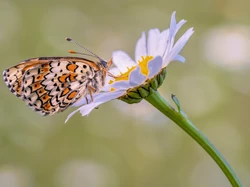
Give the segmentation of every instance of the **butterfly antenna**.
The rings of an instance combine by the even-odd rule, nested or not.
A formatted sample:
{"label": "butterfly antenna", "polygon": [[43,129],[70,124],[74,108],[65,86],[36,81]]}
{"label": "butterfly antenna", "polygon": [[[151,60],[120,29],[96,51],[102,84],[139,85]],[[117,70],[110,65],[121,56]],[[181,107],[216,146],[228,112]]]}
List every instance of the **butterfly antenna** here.
{"label": "butterfly antenna", "polygon": [[[92,57],[97,58],[97,57],[91,54],[84,53],[73,51],[75,50],[69,50],[68,52],[72,54],[78,54],[86,56],[88,56]],[[99,58],[98,57],[98,59],[99,59]]]}
{"label": "butterfly antenna", "polygon": [[[67,37],[66,39],[67,41],[75,43],[75,44],[84,49],[88,52],[92,54],[94,57],[98,58],[105,67],[107,66],[107,62],[91,51],[85,47],[81,45],[72,39]],[[78,54],[80,54],[79,52]]]}

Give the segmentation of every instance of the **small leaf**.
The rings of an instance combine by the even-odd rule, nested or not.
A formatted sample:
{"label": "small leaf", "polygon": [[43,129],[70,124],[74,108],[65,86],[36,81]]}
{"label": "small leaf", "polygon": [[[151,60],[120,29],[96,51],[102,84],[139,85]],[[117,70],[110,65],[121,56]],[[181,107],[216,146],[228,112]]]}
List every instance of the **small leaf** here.
{"label": "small leaf", "polygon": [[179,102],[177,97],[173,94],[171,94],[172,99],[176,105],[178,109],[179,112],[181,112],[180,102]]}

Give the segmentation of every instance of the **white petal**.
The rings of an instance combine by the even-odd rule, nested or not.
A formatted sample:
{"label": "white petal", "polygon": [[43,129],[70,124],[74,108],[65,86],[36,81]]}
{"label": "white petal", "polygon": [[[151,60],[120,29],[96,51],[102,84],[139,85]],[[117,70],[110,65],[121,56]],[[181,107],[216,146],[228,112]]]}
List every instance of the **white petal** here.
{"label": "white petal", "polygon": [[111,92],[101,93],[96,96],[96,100],[93,102],[89,104],[85,105],[74,111],[70,114],[68,116],[65,122],[66,123],[69,119],[71,117],[77,112],[80,111],[82,115],[83,116],[87,115],[95,108],[101,104],[102,104],[109,101],[117,98],[121,96],[127,92],[123,91],[120,90],[120,91]]}
{"label": "white petal", "polygon": [[131,86],[129,82],[130,81],[118,81],[110,85],[111,87],[119,90],[126,90],[130,88]]}
{"label": "white petal", "polygon": [[112,54],[112,58],[113,62],[119,70],[119,71],[123,73],[127,71],[129,67],[130,69],[131,67],[136,65],[136,63],[130,58],[128,54],[122,51],[114,51]]}
{"label": "white petal", "polygon": [[179,30],[183,25],[185,22],[186,24],[186,20],[181,20],[176,26],[175,31],[173,35],[174,38],[175,36]]}
{"label": "white petal", "polygon": [[142,74],[141,72],[141,68],[138,66],[137,65],[136,69],[131,72],[129,78],[129,85],[130,83],[131,87],[133,87],[137,86],[141,84],[145,81],[147,77]]}
{"label": "white petal", "polygon": [[141,37],[138,40],[136,44],[135,53],[135,62],[138,63],[138,60],[142,59],[141,58],[141,56],[147,56],[147,52],[146,37],[145,32],[143,32]]}
{"label": "white petal", "polygon": [[150,61],[149,62],[148,64],[149,74],[148,78],[152,78],[154,76],[159,73],[162,68],[162,63],[163,65],[162,58],[159,56],[156,57]]}
{"label": "white petal", "polygon": [[106,83],[105,84],[101,90],[101,91],[108,92],[111,88],[110,84]]}
{"label": "white petal", "polygon": [[115,79],[114,78],[109,76],[107,76],[105,80],[105,84],[108,84],[110,81],[111,80]]}
{"label": "white petal", "polygon": [[175,14],[176,16],[176,11],[174,11],[171,16],[170,27],[170,36],[171,38],[174,33],[176,25],[176,21]]}
{"label": "white petal", "polygon": [[169,44],[169,29],[167,29],[163,31],[160,33],[159,44],[158,42],[157,52],[155,56],[161,56],[163,57],[166,51],[167,47]]}
{"label": "white petal", "polygon": [[174,44],[174,39],[176,38],[174,38],[176,34],[179,29],[185,22],[184,20],[180,21],[177,25],[176,23],[176,19],[175,16],[176,12],[173,12],[171,18],[170,26],[169,31],[168,46],[167,44],[166,49],[163,56],[163,62],[165,62],[169,52],[172,48]]}
{"label": "white petal", "polygon": [[173,48],[166,57],[166,61],[165,59],[164,62],[163,66],[167,66],[169,62],[173,60],[174,58],[175,60],[176,55],[180,54],[179,53],[183,48],[189,39],[192,35],[194,31],[193,32],[193,28],[191,28],[187,30],[176,43]]}
{"label": "white petal", "polygon": [[66,124],[68,120],[76,113],[80,110],[80,108],[70,113],[67,117],[65,121]]}
{"label": "white petal", "polygon": [[[89,103],[91,100],[91,99],[90,95],[86,95],[88,96],[84,97],[75,102],[72,106],[75,107],[81,106],[82,105],[87,104],[87,101],[88,100]],[[93,94],[93,100],[95,98],[96,94]],[[86,97],[87,97],[87,99],[86,101]]]}
{"label": "white petal", "polygon": [[116,76],[120,75],[121,74],[120,70],[116,67],[113,67],[108,70],[111,74],[112,74]]}
{"label": "white petal", "polygon": [[174,61],[179,61],[183,63],[185,62],[185,58],[184,57],[180,55],[176,55],[173,60],[173,61],[176,60]]}
{"label": "white petal", "polygon": [[110,77],[106,77],[105,85],[101,88],[101,91],[109,91],[110,90],[110,86],[109,82],[112,80],[114,80],[114,79]]}
{"label": "white petal", "polygon": [[183,48],[187,42],[194,32],[193,28],[191,28],[187,30],[176,43],[174,47],[174,48],[178,48],[176,49],[177,51],[178,54]]}
{"label": "white petal", "polygon": [[148,35],[148,40],[147,45],[148,53],[147,55],[151,56],[155,56],[157,51],[157,47],[159,42],[160,33],[159,29],[155,28],[157,29],[153,29],[149,30]]}
{"label": "white petal", "polygon": [[174,45],[175,37],[177,33],[183,24],[186,23],[186,20],[182,20],[174,27],[176,28],[171,29],[171,33],[168,35],[170,36],[169,39],[169,43],[168,47],[167,47],[165,52],[166,56],[164,56],[164,59],[173,47]]}
{"label": "white petal", "polygon": [[[90,112],[98,106],[106,102],[93,102],[87,105],[85,105],[79,108],[80,110],[80,114],[81,112],[82,116],[88,116],[86,115],[90,114]],[[110,100],[112,100],[111,98]]]}

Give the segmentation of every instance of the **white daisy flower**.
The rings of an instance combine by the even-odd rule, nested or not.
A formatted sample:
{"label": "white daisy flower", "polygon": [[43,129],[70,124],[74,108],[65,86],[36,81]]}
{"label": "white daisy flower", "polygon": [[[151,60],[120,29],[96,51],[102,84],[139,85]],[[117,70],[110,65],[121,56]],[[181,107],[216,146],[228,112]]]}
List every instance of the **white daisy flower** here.
{"label": "white daisy flower", "polygon": [[181,62],[185,62],[185,58],[179,54],[193,33],[193,28],[188,29],[180,38],[177,42],[174,42],[176,34],[181,27],[186,21],[182,20],[178,23],[176,23],[175,12],[173,12],[171,17],[170,28],[160,32],[159,29],[152,29],[148,31],[147,39],[144,31],[137,42],[135,50],[135,60],[131,59],[128,54],[122,51],[117,51],[113,52],[112,57],[113,62],[116,67],[110,70],[109,72],[118,77],[116,78],[107,77],[106,84],[101,92],[93,95],[93,102],[87,104],[85,97],[72,105],[76,107],[82,106],[67,116],[66,123],[70,117],[79,111],[83,116],[87,115],[95,108],[104,103],[114,99],[120,99],[128,103],[137,103],[150,94],[150,89],[156,90],[162,83],[165,77],[167,65],[172,61],[176,60]]}

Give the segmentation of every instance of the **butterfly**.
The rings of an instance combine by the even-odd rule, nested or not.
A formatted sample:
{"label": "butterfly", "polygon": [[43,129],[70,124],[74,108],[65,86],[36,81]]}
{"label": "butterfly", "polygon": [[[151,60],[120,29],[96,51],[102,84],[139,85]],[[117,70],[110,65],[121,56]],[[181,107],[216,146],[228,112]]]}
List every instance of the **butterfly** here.
{"label": "butterfly", "polygon": [[6,84],[12,93],[23,100],[23,101],[35,111],[45,116],[54,114],[63,111],[80,99],[85,97],[88,104],[87,95],[89,94],[93,102],[93,93],[99,92],[104,85],[107,74],[113,76],[108,71],[112,63],[112,59],[108,61],[103,60],[95,54],[79,44],[70,38],[66,38],[67,41],[73,42],[83,48],[91,54],[80,53],[70,50],[70,53],[87,55],[90,56],[95,57],[99,60],[97,62],[79,57],[45,57],[31,58],[23,61],[18,64],[7,69],[3,73],[3,77]]}

